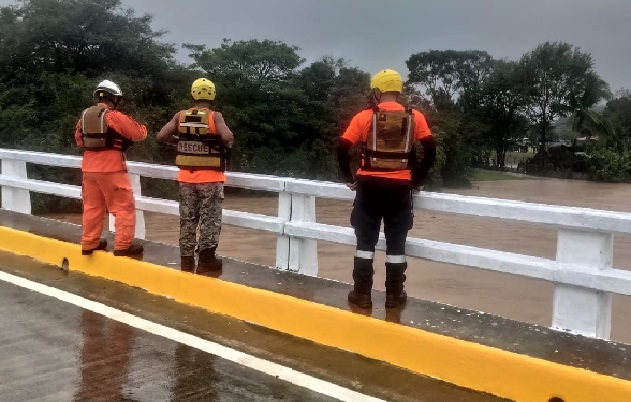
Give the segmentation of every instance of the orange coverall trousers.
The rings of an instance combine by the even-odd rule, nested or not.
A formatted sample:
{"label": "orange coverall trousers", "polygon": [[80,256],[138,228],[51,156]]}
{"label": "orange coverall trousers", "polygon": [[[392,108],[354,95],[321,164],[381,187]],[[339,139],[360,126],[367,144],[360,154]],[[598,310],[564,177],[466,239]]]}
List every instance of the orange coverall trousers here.
{"label": "orange coverall trousers", "polygon": [[82,189],[83,207],[83,224],[82,247],[85,251],[98,247],[103,228],[105,216],[108,211],[115,216],[115,251],[129,248],[134,240],[136,215],[134,197],[129,177],[126,172],[100,173],[84,172]]}

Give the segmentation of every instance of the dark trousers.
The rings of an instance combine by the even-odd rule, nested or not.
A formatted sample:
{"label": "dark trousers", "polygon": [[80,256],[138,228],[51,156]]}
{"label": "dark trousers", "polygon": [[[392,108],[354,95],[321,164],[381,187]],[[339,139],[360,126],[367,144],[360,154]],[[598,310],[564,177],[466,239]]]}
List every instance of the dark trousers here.
{"label": "dark trousers", "polygon": [[386,240],[386,255],[391,256],[404,256],[407,234],[413,223],[411,184],[384,180],[376,181],[359,182],[356,191],[356,195],[351,216],[351,224],[355,230],[358,251],[374,252],[378,240],[382,218],[384,223],[384,232]]}

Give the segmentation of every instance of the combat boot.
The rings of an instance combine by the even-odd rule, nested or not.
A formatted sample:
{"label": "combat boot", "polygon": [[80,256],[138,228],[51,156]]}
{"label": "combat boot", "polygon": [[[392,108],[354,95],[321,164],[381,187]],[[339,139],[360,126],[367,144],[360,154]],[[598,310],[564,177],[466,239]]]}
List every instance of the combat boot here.
{"label": "combat boot", "polygon": [[407,302],[407,295],[404,289],[404,283],[406,279],[406,275],[404,273],[407,268],[407,262],[402,263],[386,263],[386,279],[385,283],[386,291],[386,297],[385,308],[394,308]]}
{"label": "combat boot", "polygon": [[195,260],[194,256],[181,256],[181,271],[184,272],[193,272],[195,268]]}
{"label": "combat boot", "polygon": [[354,267],[353,272],[354,288],[348,293],[348,302],[353,304],[361,308],[372,308],[371,292],[373,283],[373,276],[374,272],[373,267],[373,259],[366,259],[355,257],[354,260]]}
{"label": "combat boot", "polygon": [[114,250],[114,255],[117,256],[133,256],[142,255],[144,250],[144,248],[142,244],[135,244],[135,243],[131,245],[126,249],[116,250]]}
{"label": "combat boot", "polygon": [[101,250],[105,250],[107,247],[107,241],[104,239],[100,239],[99,243],[96,248],[90,249],[88,250],[82,249],[82,255],[91,255],[94,251]]}
{"label": "combat boot", "polygon": [[215,252],[216,248],[206,249],[200,250],[198,264],[197,268],[196,273],[200,274],[209,273],[207,272],[217,271],[222,269],[222,260],[218,259]]}

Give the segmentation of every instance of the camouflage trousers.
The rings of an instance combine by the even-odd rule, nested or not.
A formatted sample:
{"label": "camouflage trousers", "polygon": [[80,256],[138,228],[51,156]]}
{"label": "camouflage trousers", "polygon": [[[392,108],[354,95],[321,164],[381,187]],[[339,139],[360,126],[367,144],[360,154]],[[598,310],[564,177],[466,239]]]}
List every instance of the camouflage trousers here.
{"label": "camouflage trousers", "polygon": [[[188,183],[179,183],[180,238],[179,243],[181,256],[193,256],[196,245],[200,246],[198,250],[217,249],[221,230],[222,210],[222,204],[224,197],[223,183],[202,183],[198,184]],[[197,241],[197,229],[199,225],[199,241]]]}

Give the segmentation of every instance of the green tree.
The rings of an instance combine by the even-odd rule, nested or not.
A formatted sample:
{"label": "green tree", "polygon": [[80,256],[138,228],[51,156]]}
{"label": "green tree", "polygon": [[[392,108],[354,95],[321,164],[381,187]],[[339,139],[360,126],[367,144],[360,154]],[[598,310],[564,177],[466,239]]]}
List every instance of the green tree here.
{"label": "green tree", "polygon": [[[164,32],[151,30],[149,15],[137,16],[129,9],[122,6],[119,0],[24,0],[13,5],[0,8],[0,145],[14,148],[78,154],[79,150],[74,143],[74,129],[81,110],[92,103],[92,91],[101,79],[108,78],[120,83],[125,96],[121,108],[148,125],[149,132],[153,132],[168,120],[186,97],[188,70],[174,62],[174,46],[160,41]],[[160,149],[152,134],[148,140],[131,149],[130,158],[149,161],[161,161]],[[67,182],[79,183],[78,172],[34,166],[29,168],[33,178],[45,177]],[[68,202],[39,197],[34,200],[36,208],[66,208]],[[152,187],[145,187],[150,194]]]}
{"label": "green tree", "polygon": [[505,162],[506,146],[524,126],[520,113],[524,106],[524,98],[522,70],[517,62],[501,60],[494,62],[492,70],[482,89],[482,102],[485,108],[485,114],[491,127],[490,133],[490,141],[495,150],[496,159],[498,168],[503,168]]}
{"label": "green tree", "polygon": [[0,62],[4,74],[17,75],[22,72],[30,73],[43,71],[56,72],[85,73],[89,76],[96,76],[105,71],[125,71],[132,75],[142,76],[159,74],[173,64],[174,46],[157,41],[165,32],[152,30],[150,24],[152,19],[151,15],[135,16],[131,10],[123,7],[120,0],[61,0],[57,1],[41,0],[22,0],[19,6],[3,7],[0,16],[2,20],[2,34]]}
{"label": "green tree", "polygon": [[[304,112],[307,99],[303,91],[293,84],[298,68],[303,61],[297,53],[298,48],[281,42],[267,40],[261,41],[255,39],[246,41],[238,41],[224,40],[219,48],[209,49],[202,45],[184,44],[195,62],[194,67],[202,68],[210,79],[217,84],[217,107],[225,116],[226,120],[237,136],[233,153],[233,167],[244,171],[275,174],[280,172],[280,163],[290,154],[299,150],[304,141],[298,128],[305,119]],[[300,174],[305,168],[296,167],[294,171],[284,171],[288,174]]]}
{"label": "green tree", "polygon": [[245,171],[316,178],[332,178],[336,172],[334,148],[341,130],[351,117],[365,105],[365,92],[368,87],[368,75],[360,70],[348,67],[344,60],[325,57],[302,69],[299,68],[304,61],[297,52],[299,48],[281,42],[265,40],[232,41],[226,39],[219,48],[209,49],[202,45],[183,45],[190,51],[196,67],[202,68],[218,87],[217,106],[224,114],[237,136],[233,157],[237,168]]}
{"label": "green tree", "polygon": [[456,65],[458,58],[458,52],[450,50],[444,51],[434,50],[413,54],[406,62],[407,66],[410,71],[409,78],[407,84],[414,86],[418,86],[418,95],[422,96],[427,95],[426,101],[430,103],[436,112],[452,106],[453,102],[452,99],[458,90],[458,83],[456,77]]}
{"label": "green tree", "polygon": [[610,146],[616,149],[621,153],[631,151],[631,93],[626,93],[622,92],[619,97],[608,102],[603,112],[605,118],[611,121],[615,128],[614,135],[608,142]]}
{"label": "green tree", "polygon": [[410,72],[408,84],[420,87],[420,94],[425,93],[437,112],[454,105],[454,95],[459,94],[461,105],[466,108],[473,107],[478,104],[480,86],[488,74],[492,58],[486,51],[472,50],[467,51],[445,50],[432,50],[414,54],[405,62]]}
{"label": "green tree", "polygon": [[608,182],[618,182],[628,179],[631,169],[631,161],[627,153],[620,154],[611,149],[598,149],[590,154],[589,163],[589,172],[592,179]]}
{"label": "green tree", "polygon": [[412,104],[426,111],[429,124],[439,128],[444,155],[444,164],[441,170],[442,182],[448,185],[458,185],[467,184],[470,167],[473,155],[478,154],[486,147],[485,138],[489,129],[482,110],[483,88],[492,68],[492,57],[485,51],[471,50],[467,51],[445,50],[446,51],[432,50],[414,54],[406,61],[410,74],[406,86],[406,95]]}
{"label": "green tree", "polygon": [[521,58],[520,62],[525,72],[525,87],[527,99],[526,113],[539,135],[542,155],[539,159],[541,169],[545,166],[546,146],[549,134],[553,127],[554,121],[560,117],[566,117],[581,107],[582,102],[589,103],[603,96],[602,92],[597,88],[601,88],[601,81],[593,67],[593,61],[590,54],[582,52],[577,48],[567,43],[562,42],[546,43],[541,44]]}
{"label": "green tree", "polygon": [[[336,59],[326,56],[300,71],[297,77],[297,85],[303,89],[309,100],[307,117],[303,129],[307,137],[314,137],[310,161],[312,172],[322,172],[317,177],[328,178],[335,177],[337,170],[335,151],[339,136],[347,127],[354,115],[367,106],[367,96],[370,78],[369,74],[356,68],[349,67],[347,62],[343,59]],[[360,151],[358,147],[353,152],[355,165],[358,163]]]}
{"label": "green tree", "polygon": [[601,114],[592,109],[597,104],[604,99],[611,99],[612,95],[606,82],[599,77],[594,71],[585,76],[584,85],[573,87],[570,96],[569,105],[573,110],[568,120],[568,124],[575,135],[582,135],[589,138],[595,135],[600,135],[605,137],[605,139],[613,139],[615,135],[615,129],[613,123]]}
{"label": "green tree", "polygon": [[0,8],[0,82],[4,83],[0,97],[0,105],[12,110],[0,116],[0,141],[5,142],[28,126],[29,135],[20,135],[16,145],[51,151],[74,150],[72,135],[78,114],[91,101],[91,92],[97,82],[106,77],[119,81],[126,96],[121,108],[138,114],[149,124],[152,131],[165,120],[173,107],[187,90],[181,87],[182,70],[174,61],[174,46],[158,41],[164,32],[151,30],[149,15],[137,17],[118,0],[61,0],[53,2],[45,0],[24,0],[17,5]]}

